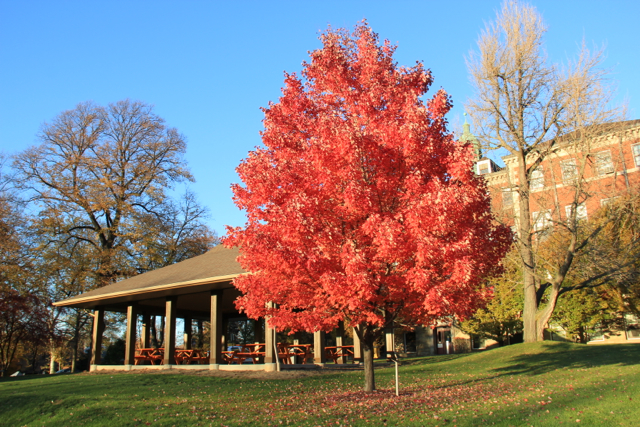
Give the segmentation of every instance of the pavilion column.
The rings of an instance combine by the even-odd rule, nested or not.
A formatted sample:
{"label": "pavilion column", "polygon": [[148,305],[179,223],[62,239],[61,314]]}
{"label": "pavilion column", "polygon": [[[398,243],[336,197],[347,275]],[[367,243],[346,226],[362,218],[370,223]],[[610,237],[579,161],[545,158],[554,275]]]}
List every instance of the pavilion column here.
{"label": "pavilion column", "polygon": [[175,349],[176,327],[176,311],[177,296],[171,296],[166,298],[165,309],[166,313],[164,341],[165,341],[164,352],[164,365],[167,367],[175,364]]}
{"label": "pavilion column", "polygon": [[325,363],[326,361],[325,349],[326,341],[326,333],[323,331],[315,331],[314,334],[314,363]]}
{"label": "pavilion column", "polygon": [[135,360],[136,333],[137,325],[137,309],[136,305],[132,304],[127,307],[127,324],[125,336],[125,341],[126,345],[125,352],[124,365],[133,365]]}
{"label": "pavilion column", "polygon": [[193,337],[192,328],[192,319],[189,317],[185,318],[184,319],[184,339],[183,337],[184,345],[184,349],[191,349],[192,345],[192,335]]}
{"label": "pavilion column", "polygon": [[[339,346],[343,346],[344,326],[342,322],[340,322],[338,327],[336,330],[336,346],[341,347]],[[346,361],[346,355],[344,355],[337,359],[337,363],[340,364],[344,364]],[[343,354],[345,354],[344,351]]]}
{"label": "pavilion column", "polygon": [[221,363],[222,347],[222,291],[211,291],[211,302],[210,329],[210,364],[216,366]]}
{"label": "pavilion column", "polygon": [[394,358],[395,348],[395,338],[394,329],[395,328],[391,327],[385,329],[385,336],[386,358],[388,359],[392,359]]}
{"label": "pavilion column", "polygon": [[145,312],[142,316],[141,340],[141,348],[150,348],[151,344],[150,345],[151,340],[150,331],[150,315]]}
{"label": "pavilion column", "polygon": [[102,338],[105,327],[104,320],[104,308],[100,307],[94,311],[93,323],[92,342],[91,369],[89,370],[93,371],[97,368],[94,367],[101,364]]}
{"label": "pavilion column", "polygon": [[354,363],[362,363],[363,361],[363,357],[362,346],[361,341],[357,333],[355,328],[353,328],[354,353]]}

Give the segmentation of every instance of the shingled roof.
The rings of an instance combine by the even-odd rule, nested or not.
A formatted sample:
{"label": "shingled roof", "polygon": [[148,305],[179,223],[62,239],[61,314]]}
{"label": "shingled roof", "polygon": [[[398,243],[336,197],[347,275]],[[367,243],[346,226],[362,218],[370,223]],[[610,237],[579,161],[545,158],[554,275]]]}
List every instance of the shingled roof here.
{"label": "shingled roof", "polygon": [[114,303],[138,300],[144,298],[158,297],[162,295],[172,295],[218,288],[231,287],[231,280],[238,275],[245,272],[236,260],[239,253],[238,248],[228,249],[221,245],[215,247],[206,253],[196,257],[99,288],[62,301],[54,302],[55,306],[92,307],[104,303]]}

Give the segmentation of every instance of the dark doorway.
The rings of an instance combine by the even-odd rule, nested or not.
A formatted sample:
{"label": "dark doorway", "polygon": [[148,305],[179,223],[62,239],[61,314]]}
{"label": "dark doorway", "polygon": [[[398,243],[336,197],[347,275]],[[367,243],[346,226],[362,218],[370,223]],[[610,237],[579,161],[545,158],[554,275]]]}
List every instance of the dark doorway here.
{"label": "dark doorway", "polygon": [[435,331],[434,337],[435,341],[435,354],[439,355],[444,354],[449,354],[453,353],[453,348],[451,340],[451,331],[450,327],[437,327]]}

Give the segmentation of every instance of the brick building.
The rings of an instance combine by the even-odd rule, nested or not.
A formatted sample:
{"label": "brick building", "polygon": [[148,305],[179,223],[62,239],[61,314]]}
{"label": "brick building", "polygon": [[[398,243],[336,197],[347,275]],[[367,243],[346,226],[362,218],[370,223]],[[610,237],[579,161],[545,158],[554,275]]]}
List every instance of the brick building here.
{"label": "brick building", "polygon": [[[600,208],[616,198],[630,193],[637,194],[640,190],[640,120],[631,120],[588,129],[589,134],[569,134],[561,138],[549,152],[544,154],[543,159],[531,174],[529,190],[531,205],[531,219],[535,235],[553,232],[554,228],[566,225],[575,209],[577,221],[591,219]],[[477,142],[466,121],[461,139],[475,144],[477,153],[476,173],[485,177],[491,193],[494,210],[500,219],[514,228],[519,220],[518,163],[515,154],[502,157],[504,167],[498,166],[493,160],[482,156]],[[626,314],[627,328],[618,334],[603,335],[589,342],[640,342],[640,321],[634,316]],[[531,157],[531,165],[536,160],[535,153]]]}
{"label": "brick building", "polygon": [[[548,154],[532,174],[530,189],[532,217],[534,228],[541,229],[560,221],[566,221],[574,203],[577,207],[577,216],[581,219],[587,219],[607,202],[628,192],[637,192],[640,181],[640,120],[633,120],[605,127],[589,139],[574,141],[569,134],[552,154]],[[485,176],[490,188],[496,212],[506,220],[511,217],[514,222],[518,217],[518,195],[515,189],[518,183],[517,160],[513,154],[502,157],[505,167],[500,167],[490,159],[482,157],[476,162],[476,172]],[[469,133],[468,125],[465,125],[465,133]],[[578,184],[580,189],[576,191]]]}

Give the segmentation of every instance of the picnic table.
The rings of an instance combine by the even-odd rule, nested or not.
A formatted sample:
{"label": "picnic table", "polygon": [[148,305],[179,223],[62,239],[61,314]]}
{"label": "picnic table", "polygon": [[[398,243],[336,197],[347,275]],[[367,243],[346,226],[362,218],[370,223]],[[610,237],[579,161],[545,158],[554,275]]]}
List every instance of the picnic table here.
{"label": "picnic table", "polygon": [[152,365],[158,365],[163,364],[164,354],[164,348],[140,348],[136,350],[134,357],[134,364],[137,365],[147,361]]}
{"label": "picnic table", "polygon": [[175,358],[176,364],[183,364],[187,365],[193,362],[200,364],[204,364],[209,362],[209,356],[208,351],[201,349],[175,349]]}
{"label": "picnic table", "polygon": [[299,358],[302,364],[306,364],[309,359],[313,360],[314,355],[313,350],[313,344],[286,344],[285,347],[285,352],[292,355],[288,357],[289,362],[293,357],[294,362]]}
{"label": "picnic table", "polygon": [[[209,363],[209,354],[207,350],[201,349],[176,349],[174,355],[175,363],[187,365],[192,363],[205,364]],[[160,365],[164,364],[164,358],[165,348],[140,348],[136,350],[134,358],[134,364],[139,365],[145,362],[149,362],[152,365]]]}
{"label": "picnic table", "polygon": [[333,360],[334,363],[337,363],[338,359],[343,360],[349,356],[354,356],[354,345],[348,346],[329,346],[325,347],[325,355],[327,359]]}
{"label": "picnic table", "polygon": [[221,352],[222,358],[222,360],[228,363],[229,364],[236,363],[241,364],[248,358],[243,355],[238,350],[234,350],[232,351],[223,351]]}
{"label": "picnic table", "polygon": [[257,343],[255,344],[246,344],[242,345],[242,351],[238,353],[238,357],[244,357],[244,361],[250,359],[253,364],[260,363],[263,359],[265,355],[265,344],[261,343]]}

